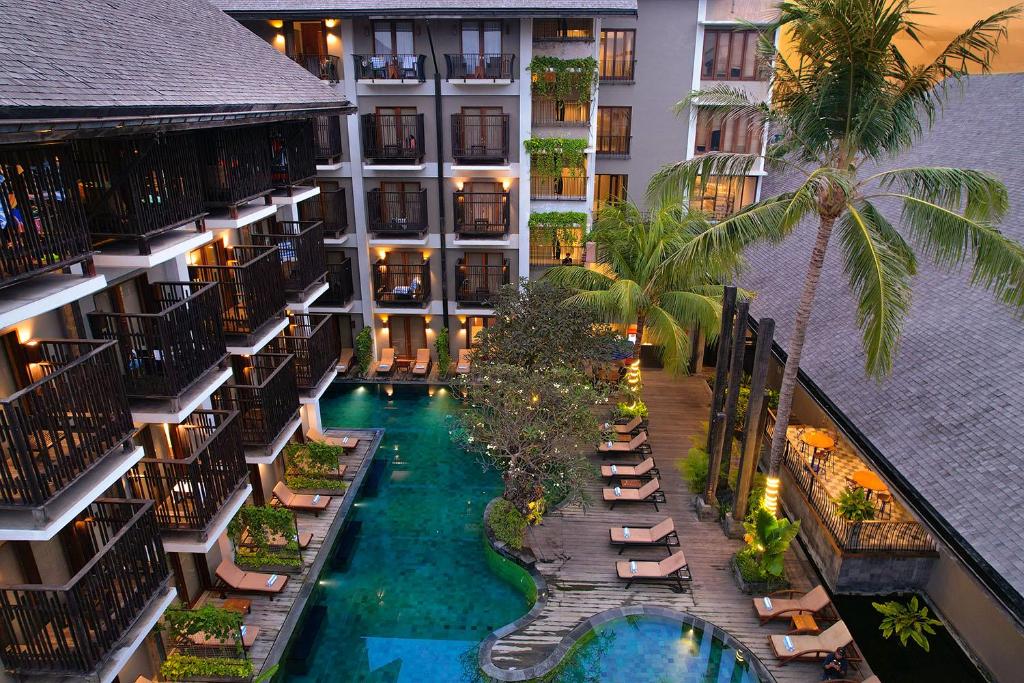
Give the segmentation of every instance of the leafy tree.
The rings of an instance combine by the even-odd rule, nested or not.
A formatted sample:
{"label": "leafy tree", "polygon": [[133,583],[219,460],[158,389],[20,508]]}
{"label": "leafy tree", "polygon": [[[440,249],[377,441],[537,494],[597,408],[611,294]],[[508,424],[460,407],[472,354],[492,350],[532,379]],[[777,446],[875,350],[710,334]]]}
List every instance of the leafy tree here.
{"label": "leafy tree", "polygon": [[[790,337],[771,452],[770,472],[775,475],[781,462],[804,343],[827,248],[836,230],[848,282],[857,300],[857,321],[862,331],[867,373],[879,377],[889,373],[910,300],[912,276],[916,273],[918,252],[942,267],[953,268],[970,259],[973,282],[992,291],[1000,301],[1018,309],[1024,306],[1024,247],[1004,236],[995,226],[1008,209],[1007,189],[991,174],[969,169],[913,166],[868,174],[863,168],[907,152],[938,115],[951,87],[971,70],[987,72],[1010,20],[1022,14],[1017,5],[981,20],[956,37],[930,64],[910,65],[896,45],[902,40],[918,41],[923,32],[915,21],[923,13],[909,0],[794,0],[780,3],[780,14],[774,29],[788,32],[794,56],[776,54],[771,40],[774,30],[767,30],[759,51],[774,61],[772,106],[751,102],[743,92],[723,86],[692,93],[678,105],[680,111],[697,104],[722,114],[725,120],[752,117],[770,127],[773,141],[765,153],[768,163],[792,168],[802,179],[795,190],[764,199],[716,224],[686,245],[675,258],[684,263],[699,262],[703,255],[712,260],[761,240],[782,241],[804,219],[817,219],[818,226]],[[745,175],[757,160],[758,154],[710,153],[662,168],[651,181],[651,200],[676,201],[681,191],[691,192],[714,177]],[[892,225],[875,202],[882,199],[902,206],[901,220]]]}
{"label": "leafy tree", "polygon": [[888,639],[894,635],[898,636],[904,647],[910,638],[927,652],[931,649],[926,635],[935,635],[934,626],[941,626],[941,621],[929,616],[928,606],[920,605],[917,596],[913,596],[906,605],[897,601],[891,601],[884,603],[872,603],[873,608],[884,616],[879,626],[882,636]]}

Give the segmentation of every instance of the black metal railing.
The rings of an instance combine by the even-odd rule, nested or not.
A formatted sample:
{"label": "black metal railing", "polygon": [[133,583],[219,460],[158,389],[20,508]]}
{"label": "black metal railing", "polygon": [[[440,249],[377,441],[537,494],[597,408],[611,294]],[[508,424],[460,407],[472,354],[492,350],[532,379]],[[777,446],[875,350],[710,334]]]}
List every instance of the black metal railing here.
{"label": "black metal railing", "polygon": [[64,267],[88,258],[91,248],[85,213],[75,186],[77,174],[70,145],[57,145],[35,148],[0,151],[0,282],[2,288],[36,274]]}
{"label": "black metal railing", "polygon": [[430,301],[431,280],[430,275],[429,258],[421,264],[410,264],[388,263],[382,259],[375,263],[373,275],[374,283],[374,298],[377,303],[391,305],[408,305],[421,306]]}
{"label": "black metal railing", "polygon": [[534,239],[531,235],[529,257],[531,267],[549,267],[559,265],[585,265],[585,246],[581,244],[572,245],[549,241],[538,238]]}
{"label": "black metal railing", "polygon": [[418,164],[424,159],[424,114],[379,114],[365,114],[361,116],[361,135],[364,158],[368,161],[387,163]]}
{"label": "black metal railing", "polygon": [[121,375],[116,344],[110,340],[105,342],[43,339],[24,347],[30,364],[26,371],[33,382],[0,401],[0,450],[4,458],[0,471],[0,506],[26,507],[43,505],[102,459],[128,445],[134,429]]}
{"label": "black metal railing", "polygon": [[346,258],[339,262],[327,264],[328,270],[327,281],[330,288],[318,299],[317,304],[323,304],[333,306],[345,306],[352,300],[354,291],[351,259]]}
{"label": "black metal railing", "polygon": [[275,124],[269,128],[271,154],[272,158],[272,182],[275,187],[288,188],[310,179],[316,175],[314,136],[314,127],[311,118],[303,121],[294,121]]}
{"label": "black metal railing", "polygon": [[217,283],[164,282],[154,283],[148,295],[156,312],[148,313],[93,312],[88,314],[94,337],[118,341],[121,373],[124,377],[127,394],[130,398],[177,398],[208,372],[222,362],[227,355],[225,345],[218,287]]}
{"label": "black metal railing", "polygon": [[500,192],[468,192],[460,190],[453,193],[454,225],[456,234],[462,236],[485,237],[503,237],[510,229],[510,195],[508,191]]}
{"label": "black metal railing", "polygon": [[322,222],[325,237],[339,237],[344,234],[349,226],[346,196],[344,188],[328,189],[322,187],[319,195],[302,202],[298,205],[300,221],[318,221]]}
{"label": "black metal railing", "polygon": [[247,447],[263,448],[272,445],[279,437],[283,429],[297,417],[299,408],[299,398],[295,372],[294,355],[285,353],[258,353],[247,358],[239,357],[233,359],[233,378],[213,395],[212,404],[215,409],[238,411],[237,422],[239,426],[241,443]]}
{"label": "black metal railing", "polygon": [[509,263],[507,259],[502,259],[502,264],[467,264],[464,258],[458,260],[456,272],[457,278],[456,299],[459,303],[470,304],[487,305],[495,301],[501,286],[509,283]]}
{"label": "black metal railing", "polygon": [[278,353],[294,354],[295,379],[299,390],[308,392],[314,390],[327,374],[337,366],[340,350],[340,344],[336,325],[331,314],[295,314],[290,316],[290,324],[269,346],[269,350]]}
{"label": "black metal railing", "polygon": [[339,82],[342,76],[341,69],[341,62],[339,57],[334,55],[299,53],[291,56],[294,61],[301,65],[311,74],[322,80],[327,80],[333,83]]}
{"label": "black metal railing", "polygon": [[425,82],[425,64],[426,56],[417,54],[373,55],[364,54],[362,55],[353,55],[355,68],[356,80],[409,80]]}
{"label": "black metal railing", "polygon": [[338,115],[322,115],[314,118],[315,148],[314,156],[317,164],[333,164],[340,161],[342,153],[342,143],[341,120]]}
{"label": "black metal railing", "polygon": [[632,59],[615,57],[609,57],[599,61],[599,81],[605,83],[632,83],[635,79],[635,68],[636,60]]}
{"label": "black metal railing", "polygon": [[219,287],[224,334],[230,336],[244,336],[252,334],[273,318],[278,318],[286,305],[282,268],[277,247],[249,246],[235,246],[230,251],[230,259],[227,265],[189,265],[189,279],[199,282],[217,283]]}
{"label": "black metal railing", "polygon": [[251,232],[251,239],[255,245],[267,247],[273,246],[277,247],[285,291],[291,295],[301,296],[313,285],[323,280],[327,272],[322,223],[318,221],[278,221],[272,226],[267,226],[268,232]]}
{"label": "black metal railing", "polygon": [[577,99],[563,101],[548,97],[541,97],[535,96],[532,101],[532,121],[534,125],[545,126],[589,126],[591,118],[591,104],[589,100],[581,102]]}
{"label": "black metal railing", "polygon": [[627,158],[630,154],[631,135],[603,135],[599,134],[596,138],[596,155],[600,157],[611,158]]}
{"label": "black metal railing", "polygon": [[375,234],[387,234],[398,235],[405,234],[420,235],[428,229],[428,222],[426,188],[420,190],[408,191],[383,191],[379,189],[370,190],[367,194],[368,224],[368,231]]}
{"label": "black metal railing", "polygon": [[514,70],[515,54],[478,54],[472,53],[470,54],[444,54],[448,80],[514,80]]}
{"label": "black metal railing", "polygon": [[273,189],[270,148],[266,141],[267,129],[263,126],[247,126],[214,129],[200,133],[198,152],[203,169],[204,193],[206,204],[213,206],[234,206],[269,192]]}
{"label": "black metal railing", "polygon": [[199,410],[194,412],[181,423],[170,428],[174,433],[172,439],[173,451],[162,458],[151,452],[136,464],[126,477],[132,497],[155,501],[154,511],[158,527],[165,532],[189,531],[205,532],[229,498],[248,481],[248,472],[242,448],[241,435],[236,412]]}
{"label": "black metal railing", "polygon": [[125,641],[125,637],[147,609],[167,589],[170,573],[157,526],[152,501],[100,499],[91,504],[66,526],[65,530],[83,557],[88,558],[77,572],[62,585],[0,585],[0,654],[8,671],[20,675],[42,674],[84,677],[96,671]]}
{"label": "black metal railing", "polygon": [[580,200],[586,198],[586,192],[587,176],[580,171],[581,175],[557,176],[531,175],[531,199],[568,200]]}
{"label": "black metal railing", "polygon": [[533,43],[544,42],[595,42],[593,19],[573,19],[535,19],[533,23]]}
{"label": "black metal railing", "polygon": [[508,163],[510,131],[510,114],[490,114],[480,115],[452,114],[451,120],[452,142],[452,156],[457,163],[476,163],[489,162]]}

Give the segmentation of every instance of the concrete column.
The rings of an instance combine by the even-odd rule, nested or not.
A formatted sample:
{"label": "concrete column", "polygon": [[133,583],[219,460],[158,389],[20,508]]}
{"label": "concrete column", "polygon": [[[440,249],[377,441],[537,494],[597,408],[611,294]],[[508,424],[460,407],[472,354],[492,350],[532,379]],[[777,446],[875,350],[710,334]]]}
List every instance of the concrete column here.
{"label": "concrete column", "polygon": [[530,269],[529,261],[530,245],[530,236],[529,219],[531,210],[530,189],[530,159],[522,142],[531,136],[532,126],[532,95],[531,74],[526,68],[532,59],[533,46],[532,31],[532,18],[520,19],[519,70],[518,78],[519,88],[519,139],[518,160],[519,164],[518,191],[518,227],[519,231],[518,252],[518,277],[529,277]]}

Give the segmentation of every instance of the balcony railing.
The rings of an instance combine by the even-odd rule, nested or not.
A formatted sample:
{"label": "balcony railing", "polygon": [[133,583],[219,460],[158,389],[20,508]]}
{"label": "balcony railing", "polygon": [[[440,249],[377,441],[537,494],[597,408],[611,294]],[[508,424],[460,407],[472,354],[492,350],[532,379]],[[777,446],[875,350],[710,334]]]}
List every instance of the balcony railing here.
{"label": "balcony railing", "polygon": [[315,143],[315,161],[319,164],[333,164],[340,161],[342,153],[342,138],[340,117],[336,115],[322,115],[314,118]]}
{"label": "balcony railing", "polygon": [[278,221],[266,232],[255,232],[250,235],[254,244],[265,247],[276,246],[278,251],[284,283],[284,289],[289,295],[303,297],[307,290],[316,283],[322,282],[327,272],[323,236],[323,224],[318,221]]}
{"label": "balcony railing", "polygon": [[594,42],[593,19],[535,19],[533,23],[533,43],[548,42]]}
{"label": "balcony railing", "polygon": [[421,264],[410,264],[388,263],[380,259],[374,266],[374,295],[376,303],[394,306],[408,305],[415,306],[422,306],[430,301],[431,278],[428,258]]}
{"label": "balcony railing", "polygon": [[117,340],[121,368],[128,396],[137,399],[176,399],[226,358],[226,354],[218,287],[215,283],[166,282],[153,284],[150,297],[157,311],[150,313],[119,313],[89,312],[90,325],[96,338]]}
{"label": "balcony railing", "polygon": [[467,264],[464,259],[459,259],[457,263],[457,302],[465,304],[487,305],[494,302],[502,285],[509,284],[509,263],[507,259],[503,259],[500,265]]}
{"label": "balcony railing", "polygon": [[478,115],[452,114],[452,154],[456,163],[508,163],[510,118],[509,114],[494,114]]}
{"label": "balcony railing", "polygon": [[445,54],[448,80],[479,80],[483,81],[494,80],[514,80],[514,70],[515,54]]}
{"label": "balcony railing", "polygon": [[103,238],[137,238],[141,253],[149,253],[148,239],[195,220],[204,214],[202,181],[194,134],[186,133],[136,138],[101,138],[78,141],[75,146],[79,175],[78,189],[84,204],[91,234]]}
{"label": "balcony railing", "polygon": [[368,231],[375,234],[404,235],[419,236],[428,229],[426,189],[411,191],[385,191],[374,189],[367,193],[368,223]]}
{"label": "balcony railing", "polygon": [[312,119],[303,121],[287,122],[273,125],[270,129],[270,141],[272,161],[272,182],[275,187],[288,188],[310,179],[316,175],[314,136],[314,129]]}
{"label": "balcony railing", "polygon": [[540,239],[530,239],[530,267],[549,267],[559,265],[583,265],[585,261],[585,246],[561,244],[556,242],[546,242]]}
{"label": "balcony railing", "polygon": [[500,238],[506,235],[510,226],[510,200],[508,191],[498,193],[470,192],[460,190],[453,193],[454,219],[455,233],[464,237],[487,237]]}
{"label": "balcony railing", "polygon": [[205,532],[227,501],[248,480],[248,472],[242,448],[240,431],[235,412],[215,411],[196,411],[178,425],[170,428],[173,432],[174,452],[162,458],[151,454],[139,461],[126,477],[133,497],[155,501],[154,510],[158,527],[165,532]]}
{"label": "balcony railing", "polygon": [[563,127],[574,126],[589,126],[591,115],[591,103],[587,101],[582,102],[575,100],[562,101],[547,97],[539,97],[535,96],[532,101],[532,121],[534,125]]}
{"label": "balcony railing", "polygon": [[352,300],[354,291],[352,273],[352,259],[346,258],[340,262],[327,264],[328,270],[327,282],[330,288],[318,299],[317,304],[322,304],[341,307],[346,305]]}
{"label": "balcony railing", "polygon": [[287,304],[282,269],[277,247],[236,246],[231,249],[229,265],[189,265],[190,279],[194,281],[217,283],[219,287],[224,334],[230,336],[247,336],[256,332],[271,319],[278,318]]}
{"label": "balcony railing", "polygon": [[609,158],[628,158],[630,154],[631,135],[601,135],[599,134],[596,139],[596,155],[600,157]]}
{"label": "balcony railing", "polygon": [[264,448],[274,443],[279,437],[283,429],[298,416],[299,400],[293,355],[281,353],[258,353],[247,358],[239,357],[233,360],[234,368],[233,378],[213,395],[213,407],[219,410],[237,410],[241,442],[245,447]]}
{"label": "balcony railing", "polygon": [[0,654],[7,670],[19,675],[72,676],[81,680],[96,671],[125,641],[131,630],[158,596],[165,593],[170,576],[151,501],[99,499],[80,513],[65,528],[86,561],[68,581],[61,585],[22,584],[0,586]]}
{"label": "balcony railing", "polygon": [[341,66],[340,57],[333,55],[299,53],[291,56],[294,61],[301,65],[311,74],[322,80],[327,80],[333,83],[339,82],[341,78]]}
{"label": "balcony railing", "polygon": [[203,169],[204,194],[207,205],[231,207],[268,193],[273,189],[272,181],[270,148],[266,141],[267,129],[263,126],[248,126],[215,129],[201,133],[198,153]]}
{"label": "balcony railing", "polygon": [[321,187],[320,194],[298,204],[300,221],[310,222],[315,221],[322,222],[325,237],[337,238],[344,234],[349,226],[346,196],[344,188],[328,189]]}
{"label": "balcony railing", "polygon": [[271,344],[271,350],[277,353],[293,354],[296,383],[300,391],[308,392],[313,391],[329,372],[336,368],[340,352],[340,345],[336,325],[331,314],[295,314],[290,317],[290,325]]}
{"label": "balcony railing", "polygon": [[380,55],[367,55],[353,55],[355,68],[356,80],[409,80],[421,82],[425,82],[425,71],[424,67],[426,56],[414,54]]}
{"label": "balcony railing", "polygon": [[361,135],[364,157],[368,161],[380,163],[405,164],[418,164],[423,161],[424,123],[424,114],[385,114],[365,114],[361,116]]}
{"label": "balcony railing", "polygon": [[553,176],[531,175],[531,199],[558,200],[582,200],[586,198],[587,177],[581,171],[581,175],[563,176]]}
{"label": "balcony railing", "polygon": [[114,342],[42,340],[22,348],[28,353],[30,384],[0,401],[0,445],[4,464],[0,472],[0,507],[40,507],[106,456],[128,445],[134,427],[119,368],[118,350]]}
{"label": "balcony railing", "polygon": [[622,83],[624,84],[633,83],[635,79],[635,68],[636,60],[624,58],[610,57],[601,60],[599,63],[599,80],[603,83]]}
{"label": "balcony railing", "polygon": [[85,214],[75,186],[77,175],[69,146],[60,145],[21,150],[3,151],[0,155],[0,287],[13,284],[36,274],[61,268],[87,259],[91,249]]}

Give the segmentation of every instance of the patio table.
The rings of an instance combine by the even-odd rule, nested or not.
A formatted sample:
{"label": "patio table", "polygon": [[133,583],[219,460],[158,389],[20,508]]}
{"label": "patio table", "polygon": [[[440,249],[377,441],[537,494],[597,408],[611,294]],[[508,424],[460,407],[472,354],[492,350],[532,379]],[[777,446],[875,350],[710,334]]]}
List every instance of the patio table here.
{"label": "patio table", "polygon": [[851,475],[851,479],[867,491],[869,497],[872,492],[879,492],[888,491],[888,487],[876,473],[866,469],[862,469],[855,472]]}
{"label": "patio table", "polygon": [[813,429],[807,429],[802,433],[800,437],[803,442],[815,449],[832,449],[835,445],[835,440],[825,432]]}

